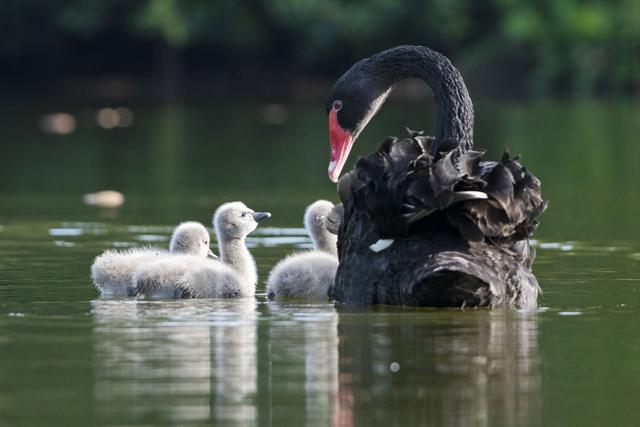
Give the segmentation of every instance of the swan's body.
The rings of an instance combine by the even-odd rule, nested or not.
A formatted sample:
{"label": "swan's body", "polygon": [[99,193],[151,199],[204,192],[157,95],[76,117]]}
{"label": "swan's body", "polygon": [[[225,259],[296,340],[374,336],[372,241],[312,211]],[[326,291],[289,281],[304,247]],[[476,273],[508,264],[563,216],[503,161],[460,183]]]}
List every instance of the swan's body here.
{"label": "swan's body", "polygon": [[221,261],[210,260],[188,255],[169,257],[145,264],[136,270],[134,278],[138,293],[150,298],[207,298],[249,296],[254,296],[257,277],[255,261],[246,247],[245,240],[247,235],[257,227],[259,221],[271,215],[267,213],[256,213],[239,202],[225,203],[217,209],[214,215],[213,222],[219,242]]}
{"label": "swan's body", "polygon": [[328,106],[331,146],[330,178],[335,182],[355,140],[397,82],[407,77],[421,77],[433,90],[437,111],[436,138],[424,137],[420,132],[411,132],[406,139],[387,139],[377,152],[359,160],[353,170],[340,179],[338,191],[343,203],[343,215],[339,232],[340,265],[331,294],[336,300],[352,304],[398,304],[440,306],[487,306],[510,305],[521,307],[534,307],[540,289],[531,269],[534,255],[528,241],[546,204],[541,197],[539,181],[507,153],[500,162],[481,162],[482,152],[473,151],[473,107],[462,78],[447,58],[427,48],[418,46],[399,46],[358,62],[337,81],[330,96]]}
{"label": "swan's body", "polygon": [[96,288],[101,294],[111,296],[135,296],[136,292],[135,285],[132,280],[135,270],[141,265],[166,258],[171,254],[190,254],[195,257],[204,259],[206,257],[216,258],[209,248],[210,238],[208,231],[203,225],[197,222],[184,222],[175,228],[172,234],[169,251],[156,248],[137,248],[120,251],[114,250],[107,250],[97,257],[91,267],[91,276]]}
{"label": "swan's body", "polygon": [[333,285],[338,264],[336,236],[327,230],[327,218],[334,207],[331,202],[321,200],[312,204],[306,209],[304,217],[304,224],[314,243],[314,250],[290,255],[276,265],[272,270],[267,281],[268,298],[277,298],[298,297],[328,299],[328,290]]}

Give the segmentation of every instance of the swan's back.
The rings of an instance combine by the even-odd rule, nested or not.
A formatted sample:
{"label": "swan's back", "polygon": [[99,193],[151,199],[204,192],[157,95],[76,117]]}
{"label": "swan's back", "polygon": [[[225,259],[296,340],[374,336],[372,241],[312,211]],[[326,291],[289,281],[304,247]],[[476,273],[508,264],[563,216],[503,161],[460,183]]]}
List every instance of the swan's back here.
{"label": "swan's back", "polygon": [[91,267],[91,278],[96,288],[101,294],[109,296],[135,296],[135,288],[132,283],[132,277],[137,267],[142,264],[163,257],[169,253],[165,250],[154,248],[135,248],[121,251],[113,250],[107,250],[100,255],[96,257]]}
{"label": "swan's back", "polygon": [[376,153],[359,160],[353,170],[343,177],[339,185],[344,211],[339,237],[341,262],[331,295],[339,301],[356,304],[372,304],[376,303],[445,306],[511,304],[524,307],[536,299],[539,291],[538,284],[529,269],[534,256],[527,239],[537,227],[537,217],[547,208],[540,191],[540,182],[507,153],[500,162],[481,162],[482,153],[474,151],[460,152],[455,141],[442,142],[434,155],[430,155],[433,139],[412,131],[409,137],[402,140],[390,139],[384,142]]}
{"label": "swan's back", "polygon": [[328,290],[334,281],[338,262],[338,258],[322,251],[314,250],[307,252],[293,254],[280,261],[271,271],[267,281],[267,289],[269,298],[305,297],[310,298],[328,298]]}

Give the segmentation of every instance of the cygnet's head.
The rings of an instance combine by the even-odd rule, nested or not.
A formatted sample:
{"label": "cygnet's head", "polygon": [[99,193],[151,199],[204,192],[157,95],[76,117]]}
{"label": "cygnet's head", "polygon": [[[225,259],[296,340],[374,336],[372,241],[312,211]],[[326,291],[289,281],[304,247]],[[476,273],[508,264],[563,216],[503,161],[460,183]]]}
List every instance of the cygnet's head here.
{"label": "cygnet's head", "polygon": [[210,236],[208,230],[201,223],[190,221],[182,223],[174,229],[169,248],[171,253],[187,254],[218,259],[210,249]]}
{"label": "cygnet's head", "polygon": [[316,248],[330,253],[335,254],[336,250],[336,239],[335,235],[329,233],[327,226],[327,219],[329,215],[334,207],[333,203],[325,200],[318,200],[307,207],[304,216],[304,224],[312,239]]}
{"label": "cygnet's head", "polygon": [[258,222],[271,216],[270,212],[256,212],[249,208],[243,202],[230,202],[222,205],[214,212],[213,223],[219,240],[223,240],[227,241],[246,238],[245,237],[251,232],[257,228]]}

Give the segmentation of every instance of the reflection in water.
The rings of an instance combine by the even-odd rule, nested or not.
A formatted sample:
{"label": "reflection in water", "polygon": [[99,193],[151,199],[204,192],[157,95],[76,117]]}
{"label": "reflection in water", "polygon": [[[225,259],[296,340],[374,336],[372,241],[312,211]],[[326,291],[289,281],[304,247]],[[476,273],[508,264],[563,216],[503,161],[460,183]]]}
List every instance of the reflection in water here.
{"label": "reflection in water", "polygon": [[213,421],[226,425],[280,425],[299,422],[309,425],[330,425],[337,408],[337,315],[332,305],[326,305],[310,308],[263,303],[262,309],[271,312],[274,318],[261,323],[257,302],[251,298],[230,300],[165,301],[95,300],[93,304],[96,369],[95,394],[99,415],[111,422],[137,424],[159,421],[182,423]]}
{"label": "reflection in water", "polygon": [[256,302],[252,299],[239,299],[231,301],[159,302],[94,300],[96,373],[95,378],[95,393],[100,415],[108,419],[125,419],[140,422],[167,420],[180,423],[199,422],[214,419],[231,424],[245,424],[256,417],[253,399],[257,389],[256,328]]}
{"label": "reflection in water", "polygon": [[330,304],[259,303],[252,299],[233,300],[149,301],[96,300],[93,304],[95,348],[95,396],[98,415],[110,424],[145,424],[164,421],[179,424],[211,422],[226,425],[468,425],[526,425],[540,423],[540,371],[537,344],[537,314],[512,311],[377,309],[372,312],[340,313]]}
{"label": "reflection in water", "polygon": [[270,302],[269,307],[269,315],[273,318],[268,333],[268,359],[271,365],[270,380],[270,390],[271,400],[269,420],[262,420],[261,424],[276,426],[287,425],[319,425],[323,426],[335,424],[338,408],[337,400],[338,396],[338,316],[332,304],[305,305]]}
{"label": "reflection in water", "polygon": [[213,419],[227,422],[233,425],[245,425],[255,420],[257,415],[255,404],[253,399],[257,391],[258,367],[257,362],[257,314],[255,310],[256,302],[251,298],[239,299],[241,306],[237,306],[236,301],[231,301],[229,305],[239,312],[239,316],[232,312],[230,317],[226,318],[223,325],[211,328],[211,342],[210,353],[213,360],[213,367],[212,380],[214,384],[212,396],[212,405],[215,409]]}
{"label": "reflection in water", "polygon": [[381,425],[524,425],[537,424],[540,405],[540,371],[537,347],[537,322],[535,313],[478,310],[465,312],[453,311],[435,311],[415,313],[377,313],[365,319],[356,314],[343,314],[340,323],[340,420],[351,417],[358,421],[370,419]]}

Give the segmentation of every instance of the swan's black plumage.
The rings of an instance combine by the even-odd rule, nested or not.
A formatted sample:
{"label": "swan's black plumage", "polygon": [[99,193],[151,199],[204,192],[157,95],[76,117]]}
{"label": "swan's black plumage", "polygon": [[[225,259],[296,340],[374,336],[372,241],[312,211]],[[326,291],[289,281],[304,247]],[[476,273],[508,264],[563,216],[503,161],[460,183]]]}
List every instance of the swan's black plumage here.
{"label": "swan's black plumage", "polygon": [[[418,68],[429,71],[424,80],[440,89],[434,91],[438,113],[438,137],[426,137],[420,132],[409,131],[409,137],[401,139],[390,138],[383,142],[377,152],[358,160],[353,170],[341,177],[338,187],[344,210],[339,232],[339,266],[335,284],[330,293],[336,300],[352,304],[400,304],[434,306],[487,306],[510,305],[521,307],[534,307],[540,289],[531,269],[534,253],[527,240],[537,227],[537,219],[547,206],[542,198],[539,180],[506,151],[499,162],[482,161],[484,152],[472,150],[473,110],[461,77],[446,58],[426,48],[402,46],[376,55],[376,64],[372,69],[363,60],[357,64],[357,88],[367,87],[363,80],[367,73],[387,74],[402,66],[399,57],[416,58],[415,51],[428,52],[423,56],[432,60],[421,63]],[[345,95],[353,68],[339,80],[330,100],[341,99],[345,108],[358,109],[358,98]],[[379,252],[373,251],[370,246],[381,240],[393,241],[392,245]],[[387,75],[383,80],[395,84],[398,79]],[[384,65],[386,54],[392,58],[392,65]],[[376,91],[387,90],[374,85]],[[442,108],[455,108],[443,113]],[[410,62],[410,70],[418,66]]]}

